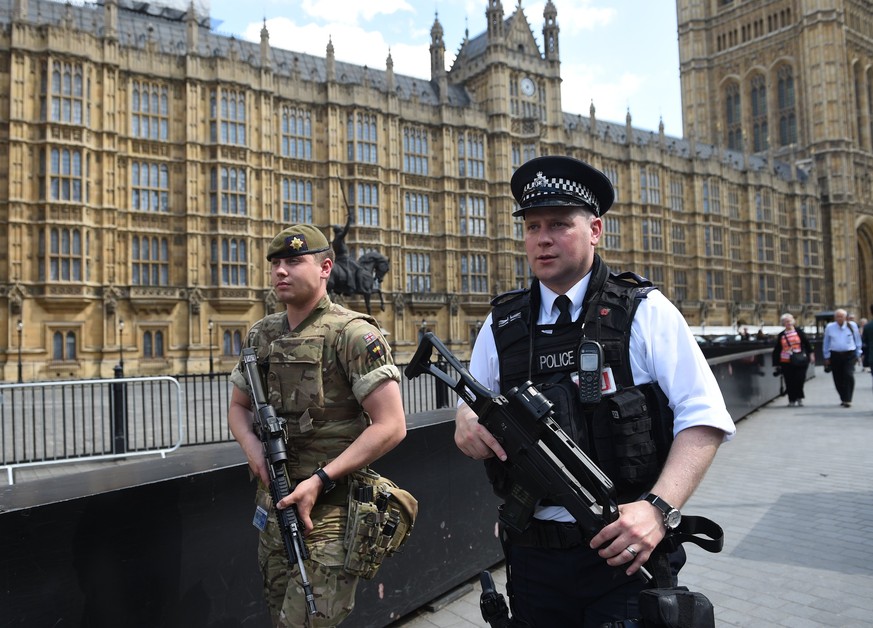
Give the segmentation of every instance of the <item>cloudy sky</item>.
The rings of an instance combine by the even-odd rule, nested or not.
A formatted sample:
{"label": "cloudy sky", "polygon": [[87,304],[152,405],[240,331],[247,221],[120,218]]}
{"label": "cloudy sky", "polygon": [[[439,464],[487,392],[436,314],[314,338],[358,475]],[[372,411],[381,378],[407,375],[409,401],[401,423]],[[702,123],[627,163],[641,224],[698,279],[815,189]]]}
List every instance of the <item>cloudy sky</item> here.
{"label": "cloudy sky", "polygon": [[[675,0],[552,0],[558,12],[562,78],[562,105],[565,112],[587,115],[593,100],[598,118],[623,123],[628,109],[635,127],[656,131],[662,118],[668,135],[682,135]],[[216,31],[256,42],[265,19],[272,46],[324,57],[328,39],[332,39],[337,60],[383,69],[390,49],[396,73],[428,79],[430,75],[430,31],[436,14],[443,27],[449,69],[467,29],[471,38],[485,31],[487,0],[209,0],[210,12]],[[544,0],[502,0],[505,14],[510,16],[519,2],[541,47]]]}

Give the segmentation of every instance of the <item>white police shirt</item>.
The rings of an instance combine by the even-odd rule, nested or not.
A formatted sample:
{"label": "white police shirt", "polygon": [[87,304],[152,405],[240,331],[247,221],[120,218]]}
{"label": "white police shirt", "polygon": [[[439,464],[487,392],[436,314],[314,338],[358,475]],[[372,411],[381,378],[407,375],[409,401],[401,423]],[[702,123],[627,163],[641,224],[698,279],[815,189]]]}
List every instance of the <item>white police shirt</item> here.
{"label": "white police shirt", "polygon": [[[659,290],[652,290],[640,303],[632,323],[629,354],[634,385],[656,382],[665,394],[674,413],[674,436],[684,429],[697,426],[715,427],[725,432],[725,440],[732,438],[736,431],[717,382],[682,314]],[[469,370],[472,376],[492,391],[500,391],[500,379],[498,355],[491,325],[493,316],[489,313],[478,335],[472,352]],[[540,325],[555,324],[558,314],[554,301],[558,295],[540,283],[541,303],[538,319]],[[590,272],[566,293],[572,302],[571,316],[574,321],[578,319],[591,274]],[[537,507],[536,518],[547,520],[573,521],[572,517],[562,506]]]}

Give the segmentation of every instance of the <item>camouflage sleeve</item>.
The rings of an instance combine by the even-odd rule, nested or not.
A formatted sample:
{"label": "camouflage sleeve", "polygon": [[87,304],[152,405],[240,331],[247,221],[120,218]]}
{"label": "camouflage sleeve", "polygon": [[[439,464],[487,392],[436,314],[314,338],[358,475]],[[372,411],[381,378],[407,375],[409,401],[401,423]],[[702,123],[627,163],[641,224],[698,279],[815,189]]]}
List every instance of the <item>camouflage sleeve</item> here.
{"label": "camouflage sleeve", "polygon": [[337,358],[348,376],[354,396],[360,404],[374,389],[389,379],[400,382],[400,371],[394,364],[388,344],[377,327],[362,319],[356,319],[347,325],[339,336],[337,347]]}

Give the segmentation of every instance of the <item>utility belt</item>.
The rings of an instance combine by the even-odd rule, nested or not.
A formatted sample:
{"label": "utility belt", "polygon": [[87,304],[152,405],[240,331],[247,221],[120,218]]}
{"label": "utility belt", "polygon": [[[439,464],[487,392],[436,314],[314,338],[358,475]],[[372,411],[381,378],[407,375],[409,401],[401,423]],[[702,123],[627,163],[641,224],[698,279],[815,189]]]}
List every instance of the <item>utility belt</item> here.
{"label": "utility belt", "polygon": [[521,547],[532,547],[550,549],[569,549],[577,547],[586,542],[581,529],[575,522],[564,522],[543,520],[532,518],[527,528],[521,533],[513,531],[511,528],[501,525],[501,531],[503,536],[510,544]]}
{"label": "utility belt", "polygon": [[386,557],[394,554],[405,544],[411,533],[418,510],[418,502],[409,492],[398,487],[394,482],[366,467],[349,475],[348,508],[348,520],[344,542],[346,553],[344,568],[347,573],[365,579],[373,578]]}

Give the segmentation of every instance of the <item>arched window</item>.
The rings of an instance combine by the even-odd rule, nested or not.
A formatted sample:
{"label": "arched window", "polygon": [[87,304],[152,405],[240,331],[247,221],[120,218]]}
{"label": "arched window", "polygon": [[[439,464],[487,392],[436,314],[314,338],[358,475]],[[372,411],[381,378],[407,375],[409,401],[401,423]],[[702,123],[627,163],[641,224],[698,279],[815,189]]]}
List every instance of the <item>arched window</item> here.
{"label": "arched window", "polygon": [[241,353],[242,339],[242,332],[238,330],[225,330],[223,334],[223,355],[230,356],[237,356]]}
{"label": "arched window", "polygon": [[52,334],[52,359],[55,361],[72,361],[76,359],[77,351],[77,340],[75,332],[71,330],[66,332],[56,331]]}
{"label": "arched window", "polygon": [[767,103],[767,92],[765,80],[763,76],[757,76],[751,80],[751,118],[753,138],[753,152],[758,152],[767,150],[769,141],[768,136]]}
{"label": "arched window", "polygon": [[734,150],[743,150],[742,140],[741,105],[739,86],[737,83],[731,83],[725,89],[725,131],[726,135],[725,140],[728,148]]}
{"label": "arched window", "polygon": [[154,332],[154,349],[155,357],[164,357],[164,336],[163,331],[159,330]]}
{"label": "arched window", "polygon": [[160,358],[164,356],[163,332],[159,330],[154,331],[145,331],[143,335],[143,354],[144,358]]}
{"label": "arched window", "polygon": [[779,124],[779,146],[785,146],[797,143],[797,133],[795,91],[792,68],[786,65],[779,68],[777,75],[777,101]]}

